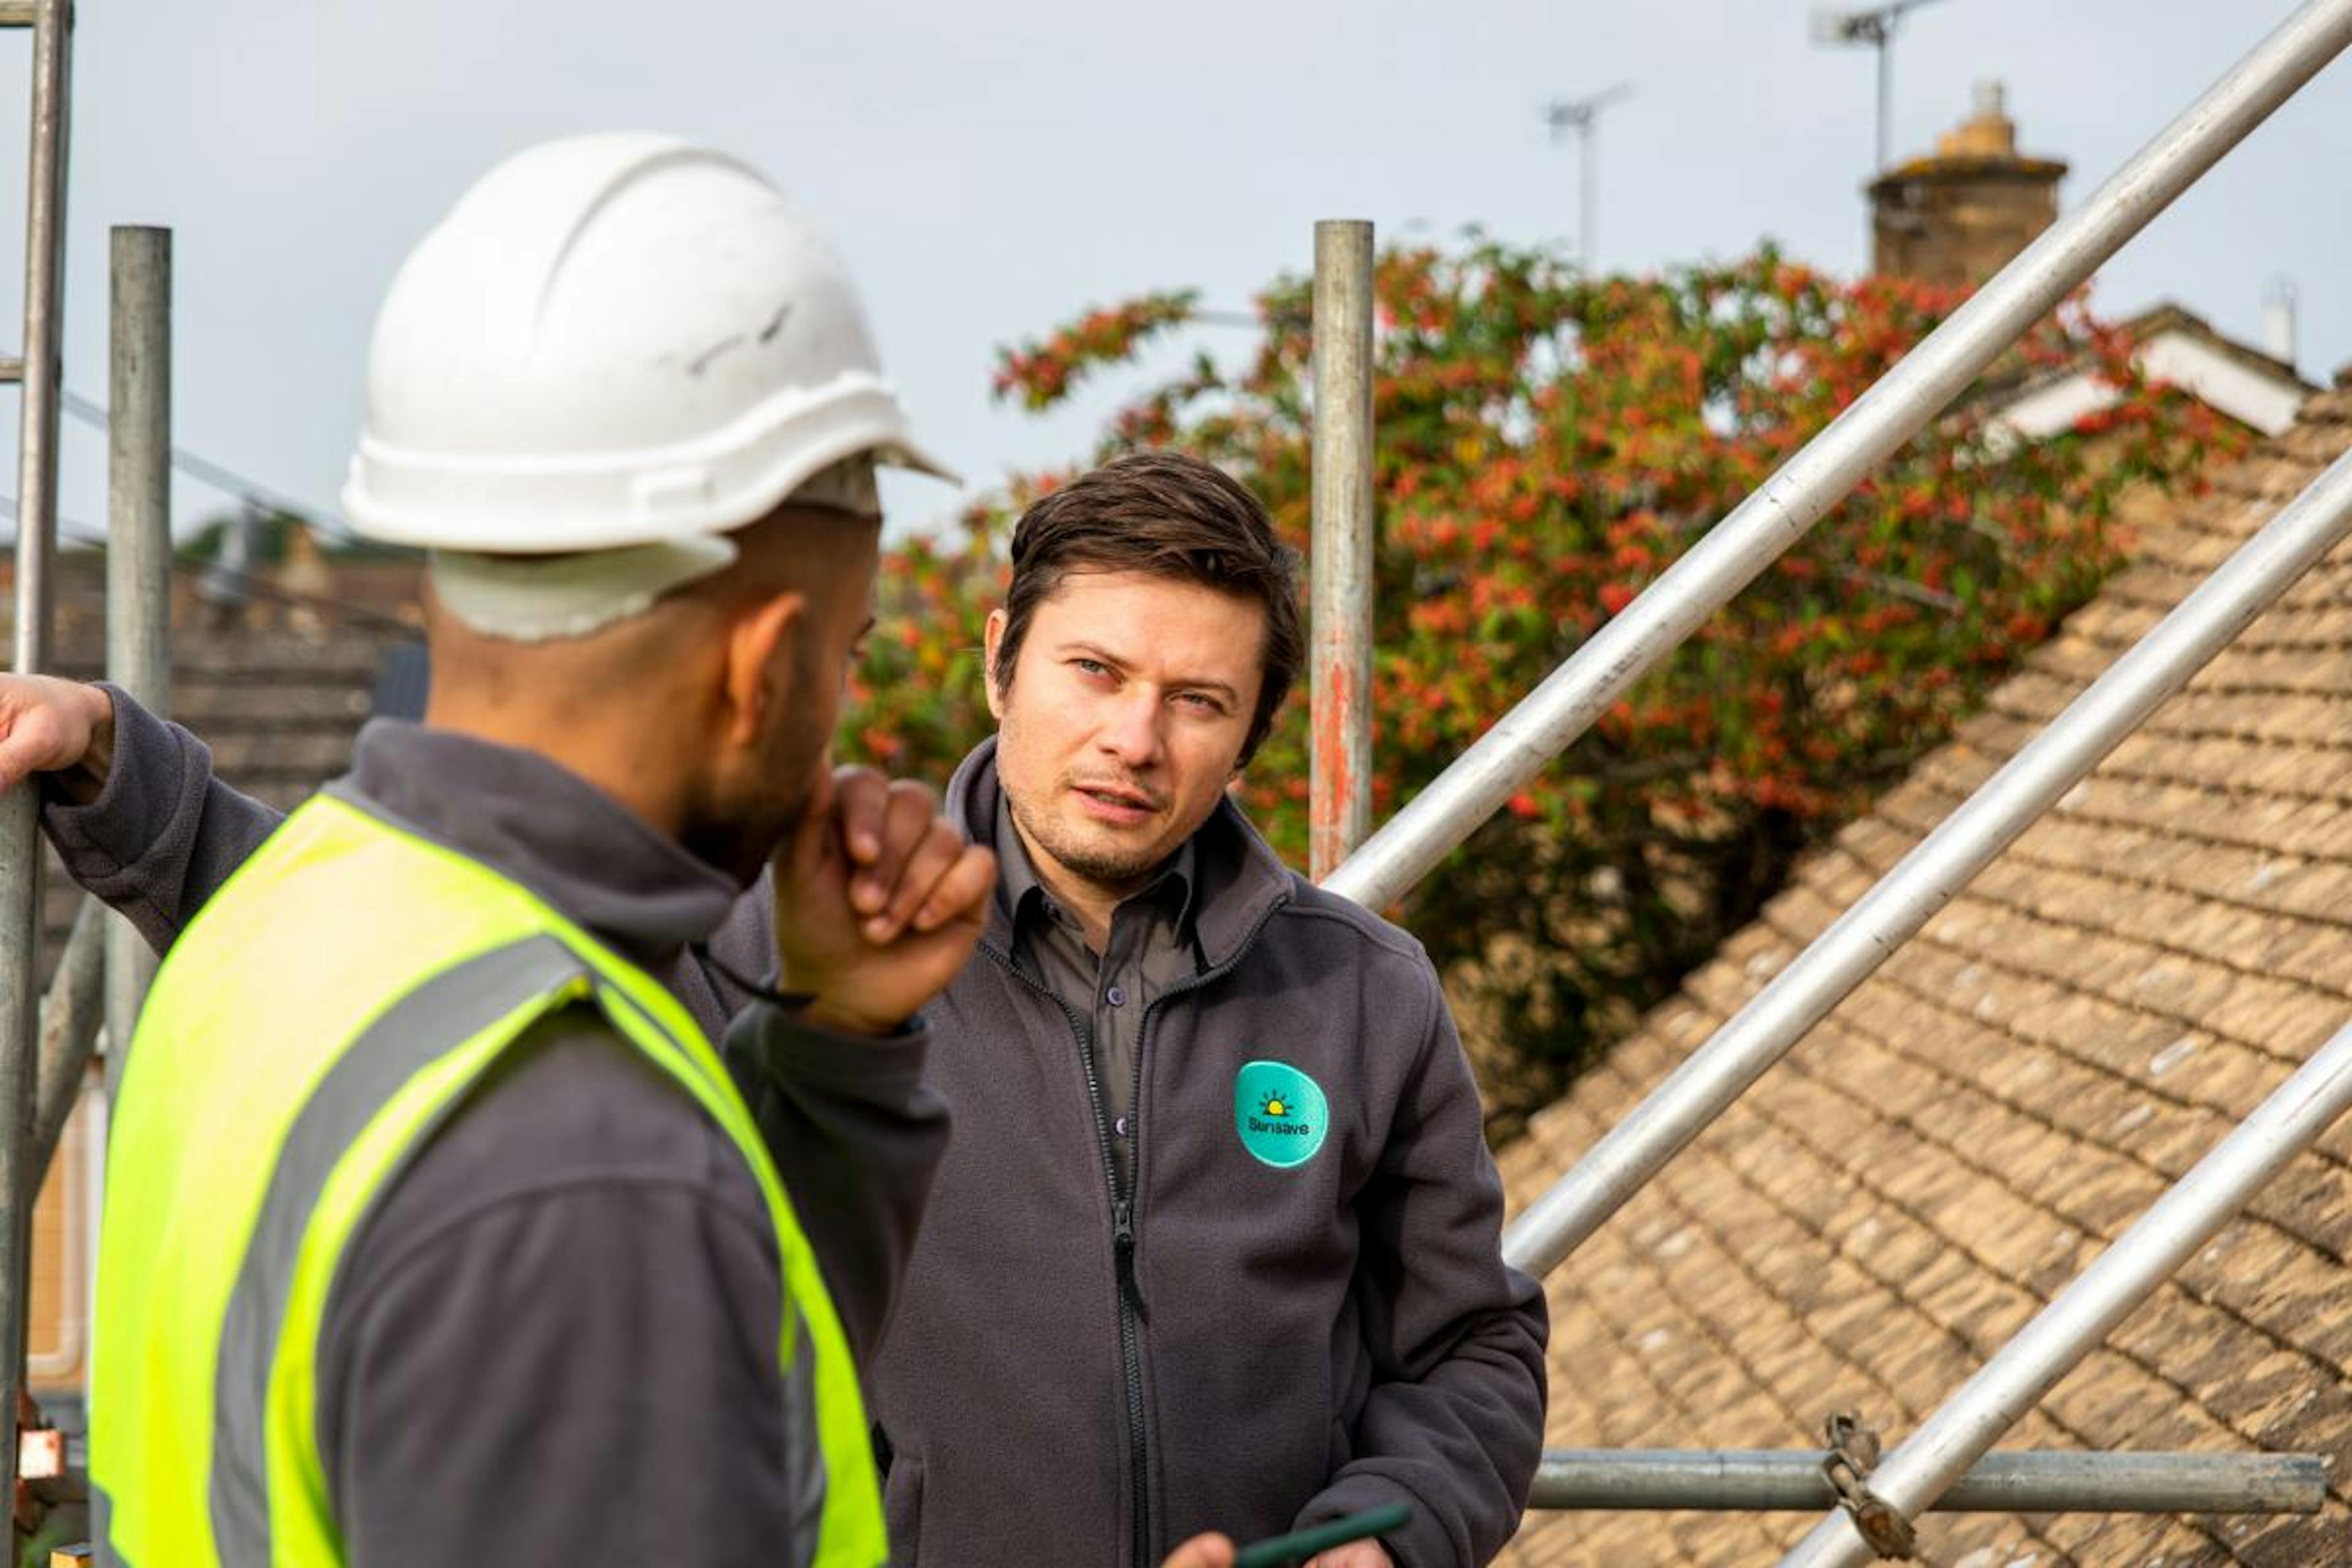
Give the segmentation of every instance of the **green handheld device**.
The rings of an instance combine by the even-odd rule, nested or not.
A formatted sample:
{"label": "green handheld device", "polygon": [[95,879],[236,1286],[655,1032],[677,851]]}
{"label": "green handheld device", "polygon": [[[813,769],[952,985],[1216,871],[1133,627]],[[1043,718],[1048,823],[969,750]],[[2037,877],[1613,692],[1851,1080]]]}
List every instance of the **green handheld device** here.
{"label": "green handheld device", "polygon": [[1400,1529],[1411,1520],[1411,1505],[1399,1502],[1351,1514],[1305,1530],[1257,1542],[1238,1550],[1234,1568],[1288,1568],[1328,1548]]}

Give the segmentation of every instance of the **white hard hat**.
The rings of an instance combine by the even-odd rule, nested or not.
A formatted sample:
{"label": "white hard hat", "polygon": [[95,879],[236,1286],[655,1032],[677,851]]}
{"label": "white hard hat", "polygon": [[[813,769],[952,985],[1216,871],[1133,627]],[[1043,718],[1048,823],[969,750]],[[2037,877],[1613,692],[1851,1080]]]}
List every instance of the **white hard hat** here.
{"label": "white hard hat", "polygon": [[376,539],[446,551],[526,554],[614,549],[725,532],[758,520],[819,474],[856,455],[952,479],[912,441],[906,412],[880,372],[870,332],[844,267],[812,223],[758,173],[732,158],[669,138],[604,133],[551,142],[509,158],[480,180],[406,260],[377,318],[370,356],[366,421],[341,499],[356,531]]}

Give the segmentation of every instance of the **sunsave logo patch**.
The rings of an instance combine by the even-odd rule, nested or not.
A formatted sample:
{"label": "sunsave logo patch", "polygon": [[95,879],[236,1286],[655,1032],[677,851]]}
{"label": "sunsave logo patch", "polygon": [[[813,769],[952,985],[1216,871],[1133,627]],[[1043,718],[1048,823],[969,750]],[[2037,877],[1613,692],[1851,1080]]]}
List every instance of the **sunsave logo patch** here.
{"label": "sunsave logo patch", "polygon": [[1328,1131],[1328,1108],[1323,1090],[1311,1078],[1286,1064],[1261,1059],[1245,1064],[1236,1074],[1234,1088],[1235,1128],[1244,1148],[1259,1162],[1279,1169],[1305,1163],[1321,1148]]}

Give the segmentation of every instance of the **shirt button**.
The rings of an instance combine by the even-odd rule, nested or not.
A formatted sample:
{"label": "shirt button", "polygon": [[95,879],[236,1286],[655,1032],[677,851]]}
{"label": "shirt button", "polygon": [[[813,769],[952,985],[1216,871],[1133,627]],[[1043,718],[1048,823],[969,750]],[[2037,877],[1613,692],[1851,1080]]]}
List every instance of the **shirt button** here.
{"label": "shirt button", "polygon": [[1114,1007],[1122,1007],[1127,998],[1123,987],[1112,984],[1105,994],[1105,998],[1108,1005]]}
{"label": "shirt button", "polygon": [[1115,1120],[1114,1131],[1119,1137],[1124,1139],[1129,1136],[1131,1131],[1131,1123],[1129,1116],[1121,1115]]}

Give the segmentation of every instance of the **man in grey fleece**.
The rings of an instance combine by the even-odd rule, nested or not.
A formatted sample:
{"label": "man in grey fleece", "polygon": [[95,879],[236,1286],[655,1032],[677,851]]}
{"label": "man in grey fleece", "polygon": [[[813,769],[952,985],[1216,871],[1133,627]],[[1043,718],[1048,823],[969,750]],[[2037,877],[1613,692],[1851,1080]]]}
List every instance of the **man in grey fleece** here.
{"label": "man in grey fleece", "polygon": [[[1291,567],[1255,500],[1213,468],[1164,453],[1118,460],[1045,499],[1021,522],[1007,605],[990,621],[991,700],[1002,725],[950,784],[948,814],[1002,864],[980,951],[932,1010],[932,1076],[958,1119],[872,1379],[895,1560],[902,1564],[1151,1563],[1168,1542],[1213,1526],[1246,1539],[1402,1500],[1414,1521],[1389,1540],[1327,1552],[1320,1568],[1449,1568],[1488,1562],[1514,1530],[1540,1451],[1545,1320],[1540,1289],[1500,1262],[1501,1189],[1483,1141],[1478,1098],[1430,964],[1410,936],[1285,869],[1225,794],[1294,679],[1303,651]],[[75,876],[165,940],[268,826],[267,814],[211,779],[200,742],[115,699],[112,765],[93,804],[46,815]],[[711,944],[737,970],[765,939],[764,903],[755,896]],[[689,967],[679,986],[708,1019],[745,1001],[721,969]]]}

